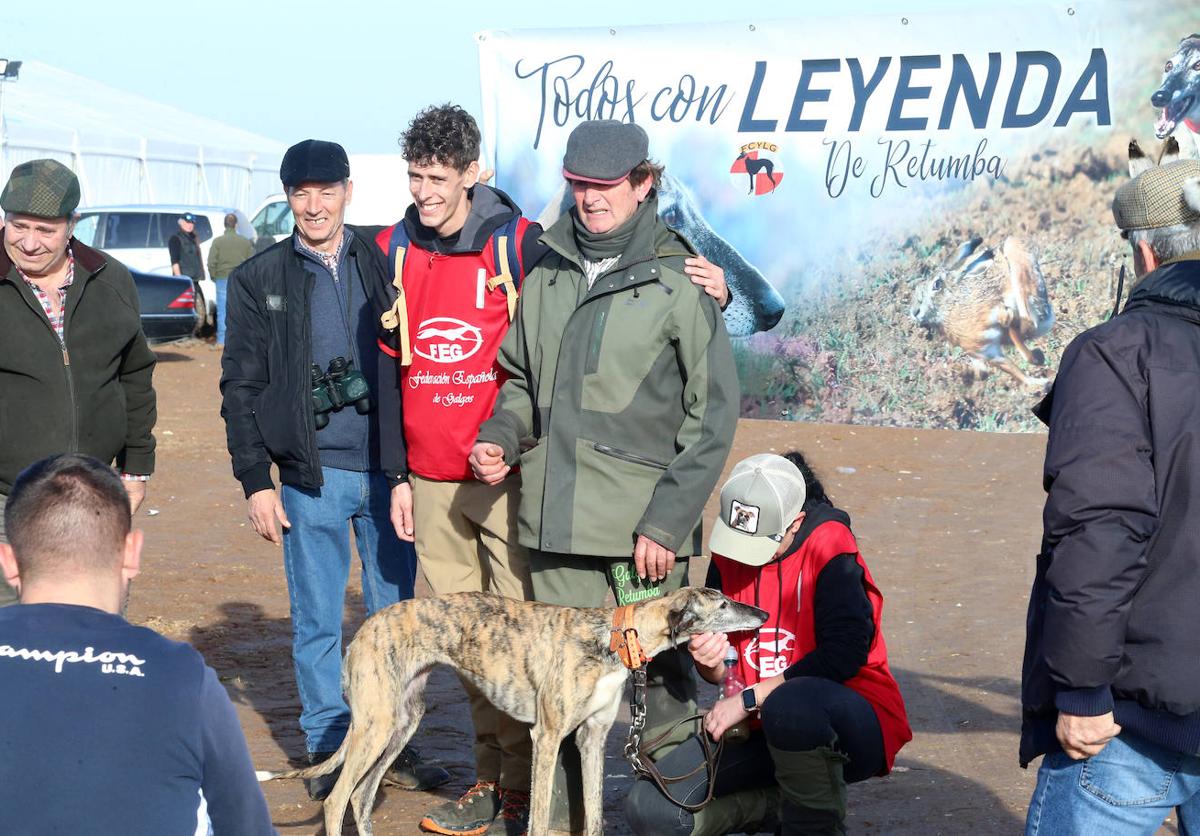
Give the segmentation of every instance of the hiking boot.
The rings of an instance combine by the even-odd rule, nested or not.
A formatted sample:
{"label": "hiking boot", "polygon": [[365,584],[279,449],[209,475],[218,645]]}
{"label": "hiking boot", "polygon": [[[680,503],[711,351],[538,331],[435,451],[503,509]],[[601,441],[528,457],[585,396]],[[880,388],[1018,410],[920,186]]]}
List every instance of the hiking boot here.
{"label": "hiking boot", "polygon": [[448,782],[451,776],[446,770],[438,766],[424,763],[418,749],[406,745],[385,773],[383,779],[385,784],[397,786],[407,790],[424,791],[440,786]]}
{"label": "hiking boot", "polygon": [[[312,778],[305,778],[303,782],[310,799],[317,801],[322,801],[328,796],[340,776],[341,768],[340,766],[329,774]],[[330,751],[323,752],[308,752],[306,758],[306,763],[310,766],[324,762],[335,753]]]}
{"label": "hiking boot", "polygon": [[420,830],[449,836],[478,836],[484,833],[497,815],[501,806],[500,792],[495,781],[478,781],[457,800],[444,803],[428,812],[419,824]]}
{"label": "hiking boot", "polygon": [[515,790],[501,789],[501,810],[484,833],[488,836],[526,836],[528,828],[530,797],[530,793]]}

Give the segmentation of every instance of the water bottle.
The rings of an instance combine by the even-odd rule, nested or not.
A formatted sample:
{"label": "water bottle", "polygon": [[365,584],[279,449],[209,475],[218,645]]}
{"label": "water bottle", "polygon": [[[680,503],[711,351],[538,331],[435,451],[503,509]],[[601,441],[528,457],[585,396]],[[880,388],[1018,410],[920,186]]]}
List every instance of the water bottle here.
{"label": "water bottle", "polygon": [[[730,646],[727,651],[725,659],[726,670],[721,685],[722,697],[738,697],[747,686],[736,673],[737,651],[734,647]],[[727,729],[721,739],[727,743],[742,743],[748,738],[749,732],[748,717]]]}

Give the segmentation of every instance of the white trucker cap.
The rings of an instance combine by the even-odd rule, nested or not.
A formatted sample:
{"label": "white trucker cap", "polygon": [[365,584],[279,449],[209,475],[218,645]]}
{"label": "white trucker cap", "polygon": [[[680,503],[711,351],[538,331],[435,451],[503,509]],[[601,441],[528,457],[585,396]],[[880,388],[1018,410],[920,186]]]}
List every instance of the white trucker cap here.
{"label": "white trucker cap", "polygon": [[805,482],[800,470],[789,460],[774,454],[757,454],[741,461],[735,465],[720,494],[720,517],[714,525],[709,542],[710,552],[747,565],[760,566],[770,561],[782,542],[787,530],[802,511],[806,496]]}

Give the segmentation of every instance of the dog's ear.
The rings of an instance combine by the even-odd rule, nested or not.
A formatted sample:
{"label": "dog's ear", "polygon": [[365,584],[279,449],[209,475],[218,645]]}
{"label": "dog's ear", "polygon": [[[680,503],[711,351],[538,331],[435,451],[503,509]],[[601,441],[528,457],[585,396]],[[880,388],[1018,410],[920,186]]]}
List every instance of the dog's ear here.
{"label": "dog's ear", "polygon": [[689,635],[698,620],[696,601],[698,597],[696,589],[685,589],[686,594],[676,595],[670,606],[667,618],[669,630],[673,636]]}

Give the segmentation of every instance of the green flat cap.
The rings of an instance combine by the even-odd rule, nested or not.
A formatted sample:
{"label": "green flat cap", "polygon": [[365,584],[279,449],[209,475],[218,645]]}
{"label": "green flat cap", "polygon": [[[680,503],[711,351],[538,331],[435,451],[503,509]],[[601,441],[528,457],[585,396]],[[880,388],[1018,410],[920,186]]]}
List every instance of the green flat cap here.
{"label": "green flat cap", "polygon": [[1117,226],[1122,230],[1145,230],[1200,222],[1200,213],[1184,199],[1184,184],[1200,177],[1200,160],[1183,159],[1163,165],[1150,168],[1120,187],[1113,200],[1112,211]]}
{"label": "green flat cap", "polygon": [[45,218],[57,218],[70,217],[80,202],[81,192],[78,179],[70,169],[53,159],[37,159],[19,165],[14,168],[9,180],[0,196],[0,208],[7,213],[25,214]]}

